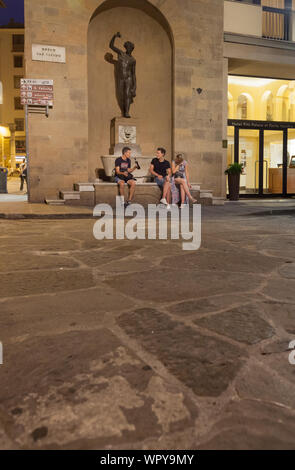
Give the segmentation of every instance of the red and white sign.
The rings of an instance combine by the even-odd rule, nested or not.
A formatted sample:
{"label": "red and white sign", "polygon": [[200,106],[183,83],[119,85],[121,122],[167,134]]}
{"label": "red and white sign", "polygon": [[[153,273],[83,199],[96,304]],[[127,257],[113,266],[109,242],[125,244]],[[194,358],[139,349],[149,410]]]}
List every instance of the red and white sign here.
{"label": "red and white sign", "polygon": [[21,97],[21,105],[53,106],[53,80],[35,79],[21,79],[20,91]]}

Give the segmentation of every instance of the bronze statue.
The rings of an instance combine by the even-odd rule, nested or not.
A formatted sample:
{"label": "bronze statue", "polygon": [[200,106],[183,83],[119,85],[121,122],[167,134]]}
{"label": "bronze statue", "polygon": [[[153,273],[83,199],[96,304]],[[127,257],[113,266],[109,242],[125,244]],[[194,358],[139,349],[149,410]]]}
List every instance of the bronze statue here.
{"label": "bronze statue", "polygon": [[136,61],[132,55],[134,48],[134,44],[128,41],[124,45],[126,52],[119,50],[114,44],[116,37],[120,38],[121,35],[118,31],[113,37],[110,42],[110,48],[118,54],[117,71],[117,85],[119,97],[120,105],[122,109],[123,117],[130,118],[129,110],[134,97],[136,96]]}

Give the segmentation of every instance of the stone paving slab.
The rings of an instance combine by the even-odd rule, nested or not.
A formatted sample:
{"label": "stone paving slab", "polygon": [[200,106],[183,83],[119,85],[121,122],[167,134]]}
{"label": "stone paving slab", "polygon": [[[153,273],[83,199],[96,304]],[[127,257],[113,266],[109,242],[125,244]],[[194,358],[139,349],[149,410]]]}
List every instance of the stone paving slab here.
{"label": "stone paving slab", "polygon": [[132,312],[121,315],[118,320],[119,325],[126,331],[128,335],[134,338],[148,350],[159,358],[165,367],[197,395],[202,396],[219,396],[227,387],[241,366],[245,353],[238,348],[212,337],[202,335],[196,331],[170,319],[156,310],[148,309],[139,309]]}
{"label": "stone paving slab", "polygon": [[294,426],[295,367],[289,363],[289,342],[295,338],[295,280],[293,276],[294,255],[293,251],[294,217],[289,215],[262,215],[268,205],[242,202],[221,207],[205,208],[203,212],[203,245],[197,253],[182,252],[180,241],[116,240],[95,241],[92,233],[93,219],[53,220],[0,220],[0,337],[4,351],[4,364],[0,366],[0,449],[11,449],[295,449]]}
{"label": "stone paving slab", "polygon": [[294,450],[295,414],[293,410],[285,409],[280,406],[268,403],[263,403],[259,400],[235,400],[228,403],[222,414],[222,418],[215,423],[212,431],[205,437],[198,449],[203,450]]}
{"label": "stone paving slab", "polygon": [[[4,416],[6,432],[13,437],[14,442],[23,448],[84,448],[103,447],[112,439],[113,443],[126,442],[159,435],[164,432],[175,431],[192,424],[198,410],[183,393],[174,386],[170,386],[154,373],[151,368],[120,343],[112,333],[104,328],[91,332],[72,332],[61,335],[31,338],[7,348],[7,360],[2,373],[0,396],[2,416]],[[8,373],[13,367],[14,375]]]}

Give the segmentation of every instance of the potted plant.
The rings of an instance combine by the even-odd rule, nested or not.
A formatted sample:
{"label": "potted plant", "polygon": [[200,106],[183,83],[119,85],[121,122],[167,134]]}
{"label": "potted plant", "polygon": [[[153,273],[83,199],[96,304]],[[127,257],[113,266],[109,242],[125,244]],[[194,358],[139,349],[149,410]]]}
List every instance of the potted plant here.
{"label": "potted plant", "polygon": [[239,200],[240,175],[242,174],[243,170],[243,165],[239,163],[232,163],[234,164],[230,164],[225,172],[228,176],[229,196],[230,201],[235,201]]}

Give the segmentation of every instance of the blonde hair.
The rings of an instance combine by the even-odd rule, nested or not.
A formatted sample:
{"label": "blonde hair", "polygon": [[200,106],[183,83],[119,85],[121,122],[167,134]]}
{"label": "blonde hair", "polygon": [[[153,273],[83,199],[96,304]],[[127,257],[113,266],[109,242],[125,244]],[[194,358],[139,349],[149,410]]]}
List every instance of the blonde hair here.
{"label": "blonde hair", "polygon": [[184,155],[182,154],[177,154],[175,158],[176,165],[177,164],[181,164],[184,160]]}

